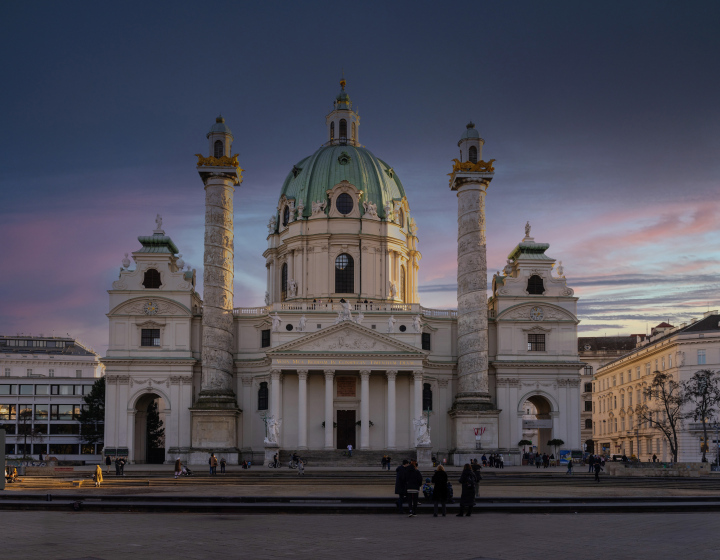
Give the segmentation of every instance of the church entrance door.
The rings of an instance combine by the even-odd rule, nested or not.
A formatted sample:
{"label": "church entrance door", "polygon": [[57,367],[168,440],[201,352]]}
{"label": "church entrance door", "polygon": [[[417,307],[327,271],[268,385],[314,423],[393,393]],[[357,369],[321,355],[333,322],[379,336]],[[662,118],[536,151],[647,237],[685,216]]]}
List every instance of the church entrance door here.
{"label": "church entrance door", "polygon": [[356,447],[356,410],[337,410],[337,449],[346,449],[348,445],[352,445],[354,450]]}

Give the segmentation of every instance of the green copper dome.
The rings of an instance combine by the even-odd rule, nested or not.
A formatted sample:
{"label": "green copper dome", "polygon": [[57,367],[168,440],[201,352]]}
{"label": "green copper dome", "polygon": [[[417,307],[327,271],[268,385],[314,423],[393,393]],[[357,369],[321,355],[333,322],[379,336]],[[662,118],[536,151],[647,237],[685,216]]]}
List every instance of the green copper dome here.
{"label": "green copper dome", "polygon": [[214,133],[224,133],[228,134],[232,136],[231,130],[229,128],[225,123],[225,119],[221,115],[216,118],[216,122],[211,127],[207,135],[207,137]]}
{"label": "green copper dome", "polygon": [[[284,182],[281,193],[289,199],[294,199],[296,208],[301,200],[305,206],[303,216],[308,217],[312,214],[312,201],[327,201],[327,191],[345,179],[363,192],[360,202],[369,201],[377,205],[377,211],[381,219],[385,217],[384,205],[389,201],[400,200],[406,195],[400,180],[391,168],[365,148],[348,145],[323,146],[313,154],[297,163],[290,172]],[[361,214],[365,211],[360,205]]]}
{"label": "green copper dome", "polygon": [[475,124],[471,122],[466,125],[466,130],[461,137],[461,141],[465,139],[474,138],[480,138],[479,132],[475,128]]}

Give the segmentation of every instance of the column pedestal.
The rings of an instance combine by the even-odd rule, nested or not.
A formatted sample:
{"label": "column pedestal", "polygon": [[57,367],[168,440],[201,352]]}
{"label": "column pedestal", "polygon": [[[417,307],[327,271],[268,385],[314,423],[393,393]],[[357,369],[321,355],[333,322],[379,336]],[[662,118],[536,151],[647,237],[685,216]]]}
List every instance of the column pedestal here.
{"label": "column pedestal", "polygon": [[270,462],[272,462],[275,454],[278,453],[278,457],[279,459],[280,448],[278,444],[268,443],[264,443],[264,459],[263,466],[267,467]]}
{"label": "column pedestal", "polygon": [[418,466],[420,470],[432,468],[432,448],[429,444],[428,446],[416,446],[416,454]]}

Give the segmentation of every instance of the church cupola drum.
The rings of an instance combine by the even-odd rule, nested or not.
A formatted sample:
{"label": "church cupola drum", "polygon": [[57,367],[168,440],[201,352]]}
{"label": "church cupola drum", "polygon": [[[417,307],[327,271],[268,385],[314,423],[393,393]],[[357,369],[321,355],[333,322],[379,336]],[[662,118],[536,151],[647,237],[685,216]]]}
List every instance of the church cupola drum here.
{"label": "church cupola drum", "polygon": [[205,212],[202,341],[202,380],[198,405],[213,408],[237,408],[233,385],[233,317],[232,312],[233,300],[234,258],[233,198],[235,186],[243,182],[236,154],[231,156],[233,136],[223,117],[219,116],[207,135],[210,155],[206,157],[196,153],[198,160],[197,169],[205,187]]}

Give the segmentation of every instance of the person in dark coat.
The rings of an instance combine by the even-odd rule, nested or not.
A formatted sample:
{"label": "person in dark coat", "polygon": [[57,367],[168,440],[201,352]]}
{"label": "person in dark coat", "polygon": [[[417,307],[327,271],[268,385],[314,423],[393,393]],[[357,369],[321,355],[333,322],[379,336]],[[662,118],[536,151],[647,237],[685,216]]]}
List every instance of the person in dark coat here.
{"label": "person in dark coat", "polygon": [[397,505],[399,513],[403,514],[403,504],[405,499],[406,481],[406,476],[409,462],[406,458],[401,465],[396,468],[396,473],[395,492],[398,496]]}
{"label": "person in dark coat", "polygon": [[460,502],[460,512],[456,515],[461,518],[464,514],[465,505],[467,507],[467,517],[471,516],[473,506],[475,497],[475,486],[477,483],[475,475],[473,472],[469,463],[465,464],[459,481],[461,485],[462,491]]}
{"label": "person in dark coat", "polygon": [[[471,463],[471,468],[476,478],[476,482],[479,482],[482,478],[480,471],[482,467],[481,467],[476,458]],[[475,497],[478,497],[479,489],[479,484],[476,484],[475,491]]]}
{"label": "person in dark coat", "polygon": [[415,462],[411,462],[406,471],[406,492],[409,511],[409,517],[415,517],[417,511],[420,488],[422,486],[423,480],[421,472],[419,471]]}
{"label": "person in dark coat", "polygon": [[448,476],[444,469],[443,465],[438,465],[437,469],[433,475],[432,482],[434,485],[433,493],[434,509],[434,517],[438,517],[438,504],[442,505],[442,517],[446,516],[446,506],[448,494]]}
{"label": "person in dark coat", "polygon": [[600,471],[603,470],[600,462],[596,462],[594,465],[594,472],[595,476],[594,480],[597,482],[600,482]]}
{"label": "person in dark coat", "polygon": [[105,461],[105,462],[107,469],[107,474],[111,473],[110,472],[110,468],[112,464],[111,456],[107,455]]}

